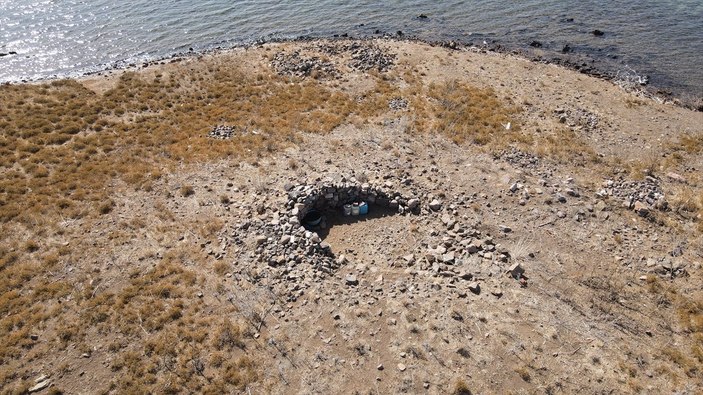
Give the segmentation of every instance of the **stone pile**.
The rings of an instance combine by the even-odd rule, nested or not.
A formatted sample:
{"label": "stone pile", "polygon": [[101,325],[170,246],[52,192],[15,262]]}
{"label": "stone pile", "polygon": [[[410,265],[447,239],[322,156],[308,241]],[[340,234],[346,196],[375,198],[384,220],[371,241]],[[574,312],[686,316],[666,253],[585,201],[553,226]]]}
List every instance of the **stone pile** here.
{"label": "stone pile", "polygon": [[336,56],[342,54],[349,54],[351,59],[347,66],[353,69],[362,71],[366,71],[374,69],[382,72],[388,70],[393,67],[395,59],[395,55],[384,50],[368,42],[353,42],[349,43],[328,43],[312,45],[308,48],[332,56]]}
{"label": "stone pile", "polygon": [[[419,215],[418,221],[430,232],[418,237],[412,254],[391,259],[391,265],[405,267],[412,272],[452,284],[461,295],[481,292],[480,283],[487,278],[504,275],[510,265],[515,263],[508,250],[496,243],[491,235],[465,223],[468,216],[459,216],[457,209],[463,199],[441,201],[427,194],[415,191],[412,196],[390,190],[390,186],[358,182],[341,177],[336,182],[330,179],[311,184],[285,185],[286,199],[274,205],[261,204],[249,219],[244,220],[234,226],[231,242],[235,246],[241,246],[239,260],[254,262],[253,280],[264,282],[290,301],[296,300],[318,281],[336,273],[349,262],[344,255],[337,256],[328,243],[324,242],[313,226],[305,226],[305,217],[311,210],[340,212],[345,204],[362,201],[374,207],[380,207],[407,215]],[[344,277],[344,284],[353,288],[360,283],[353,273]],[[506,233],[513,230],[504,225],[501,230]]]}
{"label": "stone pile", "polygon": [[[303,294],[304,290],[310,287],[314,281],[332,273],[342,265],[344,261],[336,258],[329,245],[323,242],[318,234],[308,230],[301,226],[297,218],[280,211],[273,211],[242,222],[236,225],[232,234],[232,245],[239,245],[253,244],[253,253],[245,257],[257,263],[253,278],[254,281],[263,281],[286,296],[289,301],[294,301]],[[252,251],[246,247],[243,251]]]}
{"label": "stone pile", "polygon": [[600,121],[600,117],[597,115],[587,110],[578,108],[569,110],[566,110],[558,107],[554,112],[559,118],[559,122],[567,124],[570,128],[579,127],[586,131],[592,131],[596,130]]}
{"label": "stone pile", "polygon": [[357,44],[359,47],[350,49],[351,55],[351,60],[348,64],[349,67],[356,70],[366,71],[374,69],[383,72],[388,70],[393,67],[394,63],[395,55],[389,53],[375,46],[369,45],[363,45]]}
{"label": "stone pile", "polygon": [[318,73],[325,76],[333,76],[339,74],[333,63],[324,60],[316,56],[308,57],[302,56],[298,50],[290,54],[283,52],[279,52],[274,55],[271,65],[279,75],[288,75],[298,77],[305,77],[309,76],[314,72]]}
{"label": "stone pile", "polygon": [[256,280],[266,279],[268,283],[286,295],[289,301],[294,301],[316,280],[331,274],[348,262],[344,256],[336,256],[329,245],[322,240],[318,233],[305,227],[302,220],[310,210],[338,209],[347,203],[362,200],[369,204],[395,210],[400,213],[420,212],[420,200],[416,198],[408,198],[399,193],[386,191],[382,188],[369,185],[343,181],[339,184],[325,182],[315,185],[286,186],[288,198],[283,207],[260,206],[255,217],[241,222],[235,225],[231,238],[231,245],[240,245],[253,244],[253,252],[248,258],[257,263]]}
{"label": "stone pile", "polygon": [[405,98],[397,97],[392,99],[389,102],[389,108],[392,110],[397,111],[404,110],[408,108],[408,102]]}
{"label": "stone pile", "polygon": [[301,221],[312,210],[340,209],[345,204],[364,201],[371,205],[375,205],[388,209],[395,210],[400,214],[409,213],[420,214],[420,199],[412,196],[404,196],[398,192],[391,192],[381,187],[373,186],[367,183],[360,184],[344,181],[338,184],[330,182],[324,182],[318,185],[310,185],[288,186],[288,207],[292,216],[296,216]]}
{"label": "stone pile", "polygon": [[647,176],[644,181],[607,180],[603,182],[603,188],[596,193],[600,198],[609,197],[613,197],[621,200],[624,206],[634,210],[640,215],[644,217],[648,216],[651,210],[656,209],[663,211],[668,208],[668,203],[657,179],[651,176]]}
{"label": "stone pile", "polygon": [[511,146],[511,149],[501,152],[499,156],[501,158],[512,165],[515,166],[528,169],[533,169],[538,167],[540,163],[539,158],[532,154],[525,152]]}
{"label": "stone pile", "polygon": [[236,131],[235,127],[222,125],[217,125],[208,133],[208,137],[212,138],[225,140],[233,137]]}
{"label": "stone pile", "polygon": [[495,243],[493,237],[465,224],[449,213],[444,213],[441,218],[441,222],[444,229],[440,231],[436,230],[433,233],[433,244],[428,244],[423,254],[417,257],[413,256],[402,257],[410,265],[416,265],[418,270],[428,271],[433,276],[445,277],[476,281],[488,277],[497,277],[504,273],[511,258],[510,251]]}

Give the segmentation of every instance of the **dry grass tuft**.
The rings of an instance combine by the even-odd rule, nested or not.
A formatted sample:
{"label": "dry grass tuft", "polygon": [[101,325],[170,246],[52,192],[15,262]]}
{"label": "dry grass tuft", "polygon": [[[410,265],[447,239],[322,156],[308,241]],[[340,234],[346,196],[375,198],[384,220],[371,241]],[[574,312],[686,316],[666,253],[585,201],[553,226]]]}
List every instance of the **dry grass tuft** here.
{"label": "dry grass tuft", "polygon": [[472,393],[469,386],[468,385],[464,380],[460,379],[458,380],[457,380],[451,393],[454,395],[471,395]]}
{"label": "dry grass tuft", "polygon": [[514,142],[530,142],[530,137],[521,133],[517,116],[519,112],[517,107],[505,105],[491,89],[474,87],[462,82],[451,81],[441,84],[432,84],[425,89],[416,87],[412,101],[412,107],[416,114],[413,127],[417,131],[436,131],[443,134],[457,144],[470,143],[481,145],[504,146]]}
{"label": "dry grass tuft", "polygon": [[649,292],[659,297],[667,305],[672,305],[682,330],[690,336],[690,347],[676,347],[668,345],[662,349],[662,355],[680,367],[688,377],[700,378],[703,374],[703,294],[699,291],[692,294],[679,294],[657,277],[652,275],[647,277],[646,281]]}

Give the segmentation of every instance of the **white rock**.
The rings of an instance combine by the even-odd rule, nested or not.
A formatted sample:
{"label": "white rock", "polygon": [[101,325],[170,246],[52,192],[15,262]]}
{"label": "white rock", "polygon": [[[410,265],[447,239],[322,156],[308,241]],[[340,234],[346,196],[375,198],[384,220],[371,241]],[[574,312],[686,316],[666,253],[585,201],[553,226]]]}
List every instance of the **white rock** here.
{"label": "white rock", "polygon": [[37,392],[42,390],[50,386],[51,382],[48,378],[44,380],[39,382],[32,387],[28,389],[28,392],[31,393]]}

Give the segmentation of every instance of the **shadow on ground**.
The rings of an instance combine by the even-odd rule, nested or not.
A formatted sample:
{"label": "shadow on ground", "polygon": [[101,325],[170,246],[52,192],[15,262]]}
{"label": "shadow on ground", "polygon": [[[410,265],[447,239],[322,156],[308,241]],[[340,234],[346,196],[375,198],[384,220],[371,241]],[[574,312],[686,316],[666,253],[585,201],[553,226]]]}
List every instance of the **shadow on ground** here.
{"label": "shadow on ground", "polygon": [[313,227],[307,226],[305,227],[309,230],[317,232],[321,239],[324,240],[329,235],[331,227],[338,226],[349,225],[361,222],[365,222],[397,214],[397,210],[371,204],[369,207],[368,214],[356,216],[344,216],[341,208],[336,210],[328,209],[323,212],[323,219],[320,226]]}

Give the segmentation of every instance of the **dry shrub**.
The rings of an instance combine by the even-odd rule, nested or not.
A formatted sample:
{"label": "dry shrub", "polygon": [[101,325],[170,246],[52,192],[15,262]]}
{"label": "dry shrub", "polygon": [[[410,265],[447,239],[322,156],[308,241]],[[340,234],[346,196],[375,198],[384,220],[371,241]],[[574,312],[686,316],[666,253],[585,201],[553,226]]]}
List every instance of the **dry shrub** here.
{"label": "dry shrub", "polygon": [[681,327],[683,331],[689,334],[690,348],[684,347],[674,347],[667,345],[661,351],[664,356],[677,365],[690,377],[700,377],[703,373],[703,294],[699,291],[689,294],[678,293],[671,287],[666,286],[658,277],[652,275],[647,277],[646,281],[649,292],[664,298],[668,304],[673,305]]}
{"label": "dry shrub", "polygon": [[213,347],[217,349],[231,350],[234,348],[238,348],[242,349],[246,346],[243,340],[244,332],[241,325],[233,322],[226,317],[215,330],[213,340]]}
{"label": "dry shrub", "polygon": [[700,133],[696,134],[685,134],[680,137],[677,146],[684,151],[690,154],[695,154],[699,153],[703,151],[703,134]]}
{"label": "dry shrub", "polygon": [[181,196],[186,197],[188,197],[194,195],[195,192],[193,187],[190,185],[184,185],[180,188],[180,192]]}
{"label": "dry shrub", "polygon": [[531,376],[529,371],[527,367],[520,367],[515,369],[515,372],[520,376],[522,380],[526,382],[530,382],[531,380]]}
{"label": "dry shrub", "polygon": [[469,386],[468,385],[463,379],[458,379],[460,380],[457,380],[452,391],[452,395],[471,395],[472,393]]}
{"label": "dry shrub", "polygon": [[689,217],[703,212],[703,191],[694,189],[688,186],[677,186],[672,189],[668,200],[670,209],[675,212]]}
{"label": "dry shrub", "polygon": [[220,260],[219,260],[214,264],[214,269],[215,273],[221,276],[228,272],[230,268],[230,265],[224,261]]}

